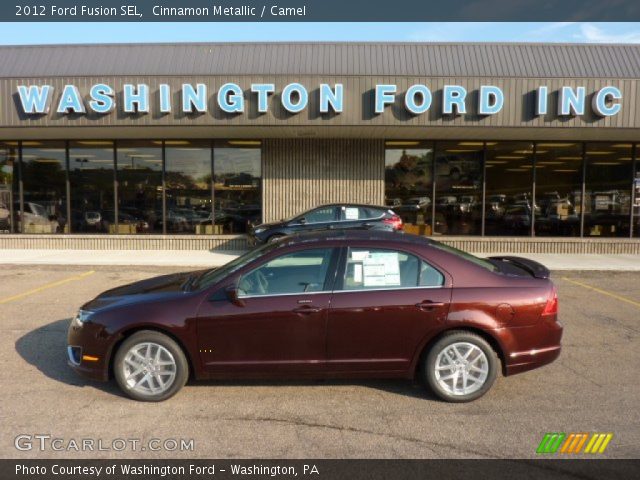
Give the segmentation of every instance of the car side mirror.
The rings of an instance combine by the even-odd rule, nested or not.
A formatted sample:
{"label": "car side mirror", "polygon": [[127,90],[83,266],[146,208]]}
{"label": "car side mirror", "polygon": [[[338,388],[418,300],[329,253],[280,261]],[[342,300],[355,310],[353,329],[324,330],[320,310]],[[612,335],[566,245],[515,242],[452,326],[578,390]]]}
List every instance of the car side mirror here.
{"label": "car side mirror", "polygon": [[305,224],[307,223],[307,219],[304,217],[302,217],[297,221],[301,224]]}
{"label": "car side mirror", "polygon": [[241,299],[239,295],[238,288],[236,285],[231,285],[224,290],[229,301],[235,305],[241,307],[245,307],[245,302]]}

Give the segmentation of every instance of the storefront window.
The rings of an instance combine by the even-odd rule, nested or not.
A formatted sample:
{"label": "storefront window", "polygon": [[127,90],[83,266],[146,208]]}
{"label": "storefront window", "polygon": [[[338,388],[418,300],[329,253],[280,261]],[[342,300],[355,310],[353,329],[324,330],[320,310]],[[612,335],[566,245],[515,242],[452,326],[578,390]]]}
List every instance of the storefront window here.
{"label": "storefront window", "polygon": [[111,226],[110,231],[114,233],[127,234],[162,233],[163,229],[162,220],[162,141],[122,141],[117,143],[118,210],[117,227],[114,210],[105,211],[105,217]]}
{"label": "storefront window", "polygon": [[532,193],[533,177],[533,144],[524,142],[486,142],[486,195],[485,218],[485,235],[530,235],[533,210],[537,207],[533,205]]}
{"label": "storefront window", "polygon": [[483,142],[463,141],[461,142],[445,142],[436,144],[435,166],[436,178],[436,204],[435,233],[439,234],[460,235],[481,235],[482,209],[482,176]]}
{"label": "storefront window", "polygon": [[[583,143],[544,143],[536,143],[536,202],[538,209],[535,219],[535,235],[563,236],[580,236],[580,226],[583,156]],[[588,202],[585,202],[585,208],[588,208]]]}
{"label": "storefront window", "polygon": [[0,234],[5,233],[15,233],[16,231],[14,226],[19,205],[17,182],[18,142],[0,142]]}
{"label": "storefront window", "polygon": [[113,142],[96,140],[70,142],[69,151],[69,173],[71,208],[71,233],[115,233],[115,225],[113,221],[114,201],[114,159]]}
{"label": "storefront window", "polygon": [[433,231],[432,226],[432,213],[433,153],[432,144],[415,141],[387,141],[385,155],[385,203],[402,217],[406,231],[410,233],[431,235]]}
{"label": "storefront window", "polygon": [[23,141],[22,146],[22,179],[24,192],[23,211],[18,214],[18,230],[27,234],[48,234],[68,232],[67,198],[66,189],[66,153],[65,142],[53,142]]}
{"label": "storefront window", "polygon": [[223,233],[228,234],[245,233],[250,224],[256,224],[261,222],[262,213],[261,208],[261,153],[259,141],[231,141],[214,146],[214,233]]}
{"label": "storefront window", "polygon": [[612,237],[621,236],[628,237],[630,233],[631,186],[633,175],[632,143],[588,143],[586,147],[586,157],[587,163],[585,193],[585,205],[584,236],[603,236]]}
{"label": "storefront window", "polygon": [[167,229],[167,233],[212,234],[211,221],[212,207],[211,184],[211,147],[210,142],[199,142],[167,140],[165,144],[165,169]]}
{"label": "storefront window", "polygon": [[640,237],[640,161],[638,160],[638,156],[640,152],[640,144],[635,145],[635,162],[634,160],[635,170],[633,180],[633,237]]}

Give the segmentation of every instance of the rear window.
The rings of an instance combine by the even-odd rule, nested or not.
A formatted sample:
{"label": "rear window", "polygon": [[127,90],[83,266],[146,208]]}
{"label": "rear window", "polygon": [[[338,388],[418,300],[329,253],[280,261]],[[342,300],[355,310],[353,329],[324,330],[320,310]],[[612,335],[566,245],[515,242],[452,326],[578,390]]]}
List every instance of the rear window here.
{"label": "rear window", "polygon": [[431,287],[441,287],[444,283],[444,276],[437,270],[416,256],[400,251],[383,249],[357,248],[349,248],[344,279],[343,290],[391,289],[398,288]]}
{"label": "rear window", "polygon": [[380,218],[384,213],[384,211],[373,207],[347,206],[341,206],[341,212],[340,219],[348,221],[349,220],[360,220],[373,219]]}
{"label": "rear window", "polygon": [[499,271],[498,267],[489,261],[478,257],[453,247],[444,244],[436,241],[432,241],[431,245],[441,250],[445,251],[465,260],[469,261],[490,271],[495,272]]}

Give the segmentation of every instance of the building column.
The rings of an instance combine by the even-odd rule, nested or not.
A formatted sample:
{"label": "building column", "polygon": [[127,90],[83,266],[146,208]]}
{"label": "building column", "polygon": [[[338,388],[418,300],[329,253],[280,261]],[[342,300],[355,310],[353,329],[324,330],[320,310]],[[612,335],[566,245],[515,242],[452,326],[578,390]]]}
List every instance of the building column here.
{"label": "building column", "polygon": [[276,221],[296,214],[322,204],[341,202],[384,205],[384,141],[376,139],[371,140],[359,139],[266,139],[263,144],[263,195],[262,199],[263,217],[265,222]]}

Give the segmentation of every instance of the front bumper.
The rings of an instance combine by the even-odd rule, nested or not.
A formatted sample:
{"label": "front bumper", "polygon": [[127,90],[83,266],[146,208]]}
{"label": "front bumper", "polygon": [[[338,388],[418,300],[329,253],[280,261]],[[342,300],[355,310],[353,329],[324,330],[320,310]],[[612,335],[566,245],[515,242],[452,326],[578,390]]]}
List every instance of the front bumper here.
{"label": "front bumper", "polygon": [[100,381],[109,381],[109,362],[111,346],[102,326],[89,322],[79,325],[75,324],[73,319],[68,331],[67,342],[67,363],[75,372],[88,379]]}
{"label": "front bumper", "polygon": [[[109,380],[108,374],[108,370],[100,368],[96,368],[96,366],[91,364],[88,362],[83,362],[77,363],[73,361],[68,352],[68,359],[67,364],[77,373],[83,377],[92,380],[105,382]],[[81,348],[76,346],[68,346],[68,350],[72,348]]]}

